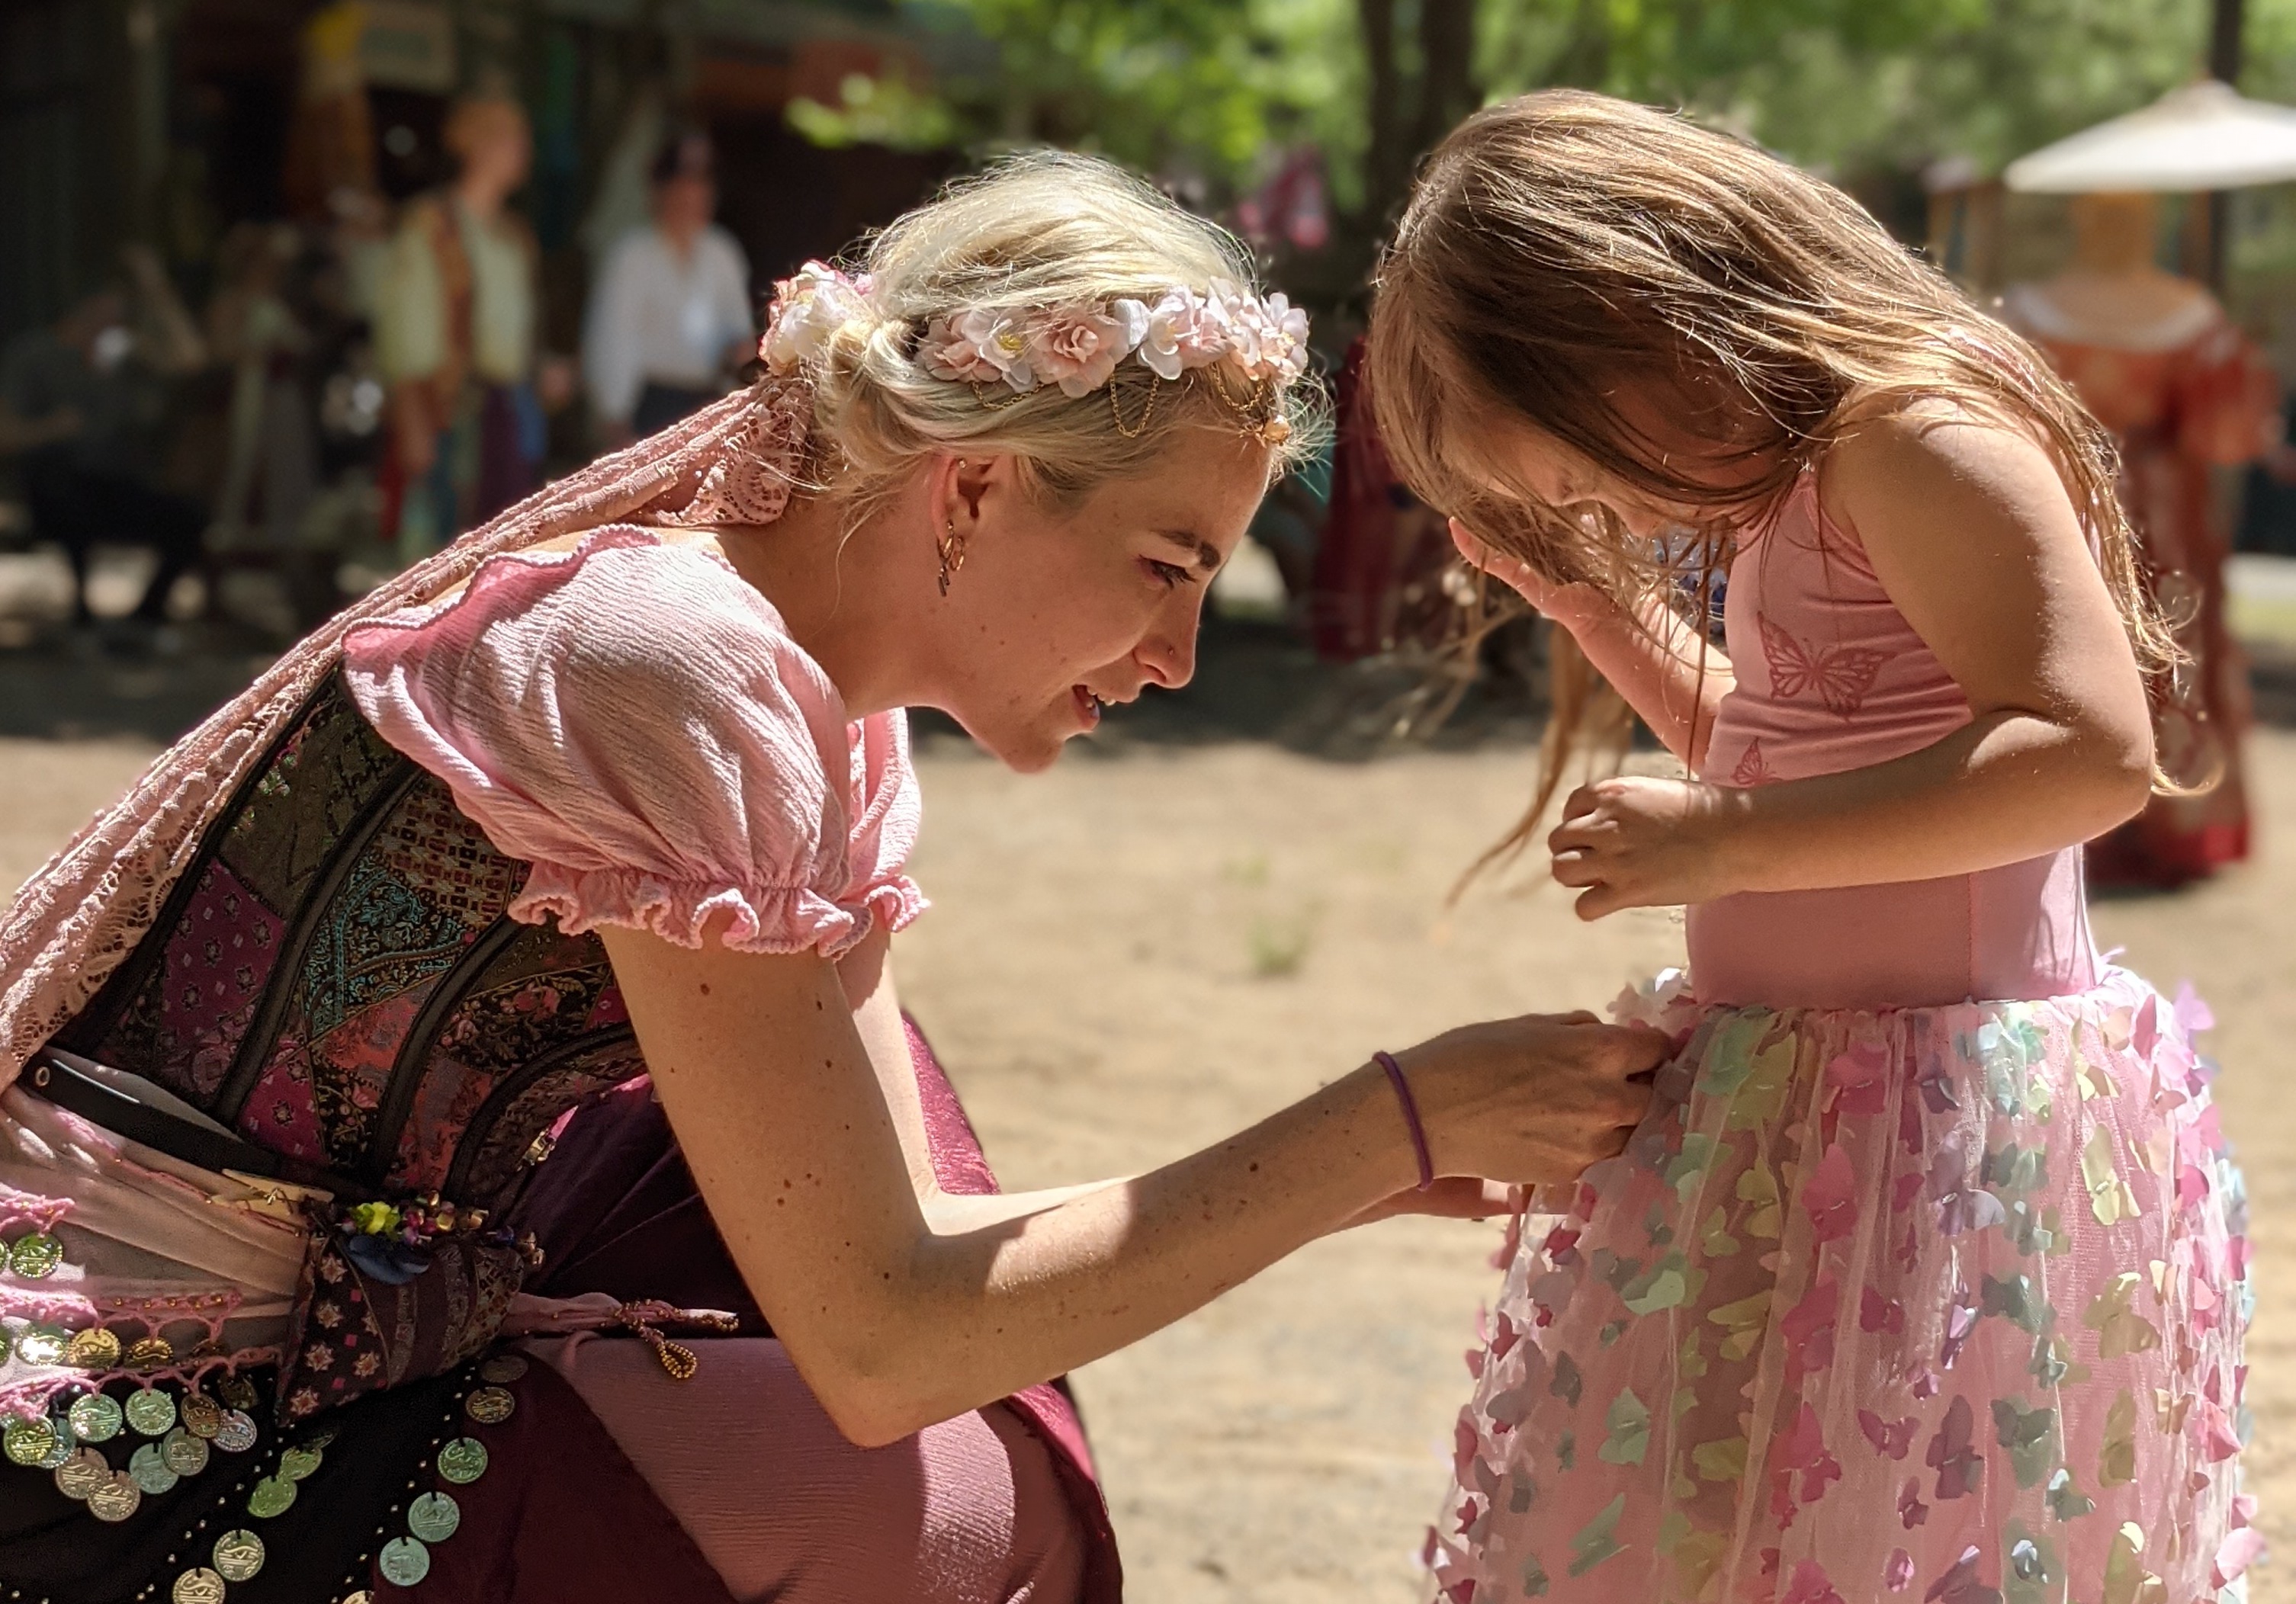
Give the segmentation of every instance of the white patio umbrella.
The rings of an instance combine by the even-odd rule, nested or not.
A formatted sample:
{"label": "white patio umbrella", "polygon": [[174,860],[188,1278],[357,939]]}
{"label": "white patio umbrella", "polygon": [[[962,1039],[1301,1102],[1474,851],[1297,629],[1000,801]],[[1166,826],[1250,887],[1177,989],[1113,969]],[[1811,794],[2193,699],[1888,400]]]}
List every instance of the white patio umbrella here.
{"label": "white patio umbrella", "polygon": [[2009,164],[2005,176],[2009,189],[2029,192],[2204,192],[2296,180],[2296,109],[2244,98],[2221,81],[2203,80],[2171,91],[2147,107],[2070,135]]}

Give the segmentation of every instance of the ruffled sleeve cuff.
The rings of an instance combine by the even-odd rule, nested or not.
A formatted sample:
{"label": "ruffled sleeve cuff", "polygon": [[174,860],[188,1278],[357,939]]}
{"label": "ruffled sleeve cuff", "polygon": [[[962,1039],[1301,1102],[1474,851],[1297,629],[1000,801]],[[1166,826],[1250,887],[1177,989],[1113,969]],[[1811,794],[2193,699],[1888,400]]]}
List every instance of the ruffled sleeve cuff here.
{"label": "ruffled sleeve cuff", "polygon": [[674,882],[641,870],[620,868],[586,870],[537,860],[523,888],[506,910],[512,920],[533,923],[553,915],[564,934],[582,935],[605,925],[644,930],[681,947],[698,950],[714,921],[721,945],[736,952],[777,954],[812,951],[834,961],[862,941],[882,922],[892,932],[903,929],[927,907],[926,899],[905,875],[872,887],[850,904],[840,904],[808,887],[748,888],[725,884]]}

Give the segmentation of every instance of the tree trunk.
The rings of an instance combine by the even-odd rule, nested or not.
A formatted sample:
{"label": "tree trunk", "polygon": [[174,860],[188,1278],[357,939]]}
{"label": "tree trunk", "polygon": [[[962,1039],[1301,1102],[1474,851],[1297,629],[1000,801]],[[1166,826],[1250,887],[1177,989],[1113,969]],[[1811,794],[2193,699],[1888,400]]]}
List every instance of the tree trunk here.
{"label": "tree trunk", "polygon": [[1370,139],[1365,164],[1364,217],[1372,230],[1380,233],[1401,193],[1410,155],[1405,149],[1393,0],[1358,0],[1358,13],[1367,67],[1366,125]]}
{"label": "tree trunk", "polygon": [[1476,0],[1421,0],[1419,29],[1423,68],[1416,127],[1412,143],[1414,160],[1431,149],[1480,102],[1473,78],[1476,13]]}
{"label": "tree trunk", "polygon": [[2212,77],[2237,88],[2243,65],[2243,0],[2213,0],[2209,71]]}

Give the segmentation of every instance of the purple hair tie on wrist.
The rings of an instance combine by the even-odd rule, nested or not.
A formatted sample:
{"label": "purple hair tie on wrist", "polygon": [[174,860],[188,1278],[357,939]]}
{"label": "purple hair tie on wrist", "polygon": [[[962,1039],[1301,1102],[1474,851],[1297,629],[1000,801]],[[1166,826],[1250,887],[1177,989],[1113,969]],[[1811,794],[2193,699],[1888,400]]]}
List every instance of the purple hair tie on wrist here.
{"label": "purple hair tie on wrist", "polygon": [[1427,1139],[1415,1101],[1404,1071],[1392,1054],[1380,1050],[1372,1056],[1384,1069],[1399,1101],[1415,1154],[1420,1177],[1415,1190],[1424,1193],[1431,1189],[1435,1176]]}

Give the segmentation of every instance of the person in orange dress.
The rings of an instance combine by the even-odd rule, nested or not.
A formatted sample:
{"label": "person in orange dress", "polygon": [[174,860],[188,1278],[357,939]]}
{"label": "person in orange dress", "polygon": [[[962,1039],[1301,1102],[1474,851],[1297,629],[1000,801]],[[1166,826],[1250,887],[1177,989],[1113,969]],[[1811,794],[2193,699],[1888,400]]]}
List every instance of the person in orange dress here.
{"label": "person in orange dress", "polygon": [[2172,888],[2203,878],[2249,855],[2250,827],[2239,747],[2250,716],[2246,662],[2226,628],[2224,561],[2227,543],[2212,508],[2210,468],[2253,462],[2273,446],[2280,431],[2277,382],[2259,354],[2202,285],[2159,268],[2152,261],[2156,203],[2150,194],[2088,194],[2074,198],[2076,247],[2071,265],[2050,280],[2012,287],[2003,301],[2006,320],[2041,347],[2094,414],[2119,435],[2122,454],[2121,493],[2156,587],[2193,661],[2177,677],[2161,723],[2161,762],[2191,793],[2156,796],[2140,816],[2089,845],[2090,875],[2097,884]]}

